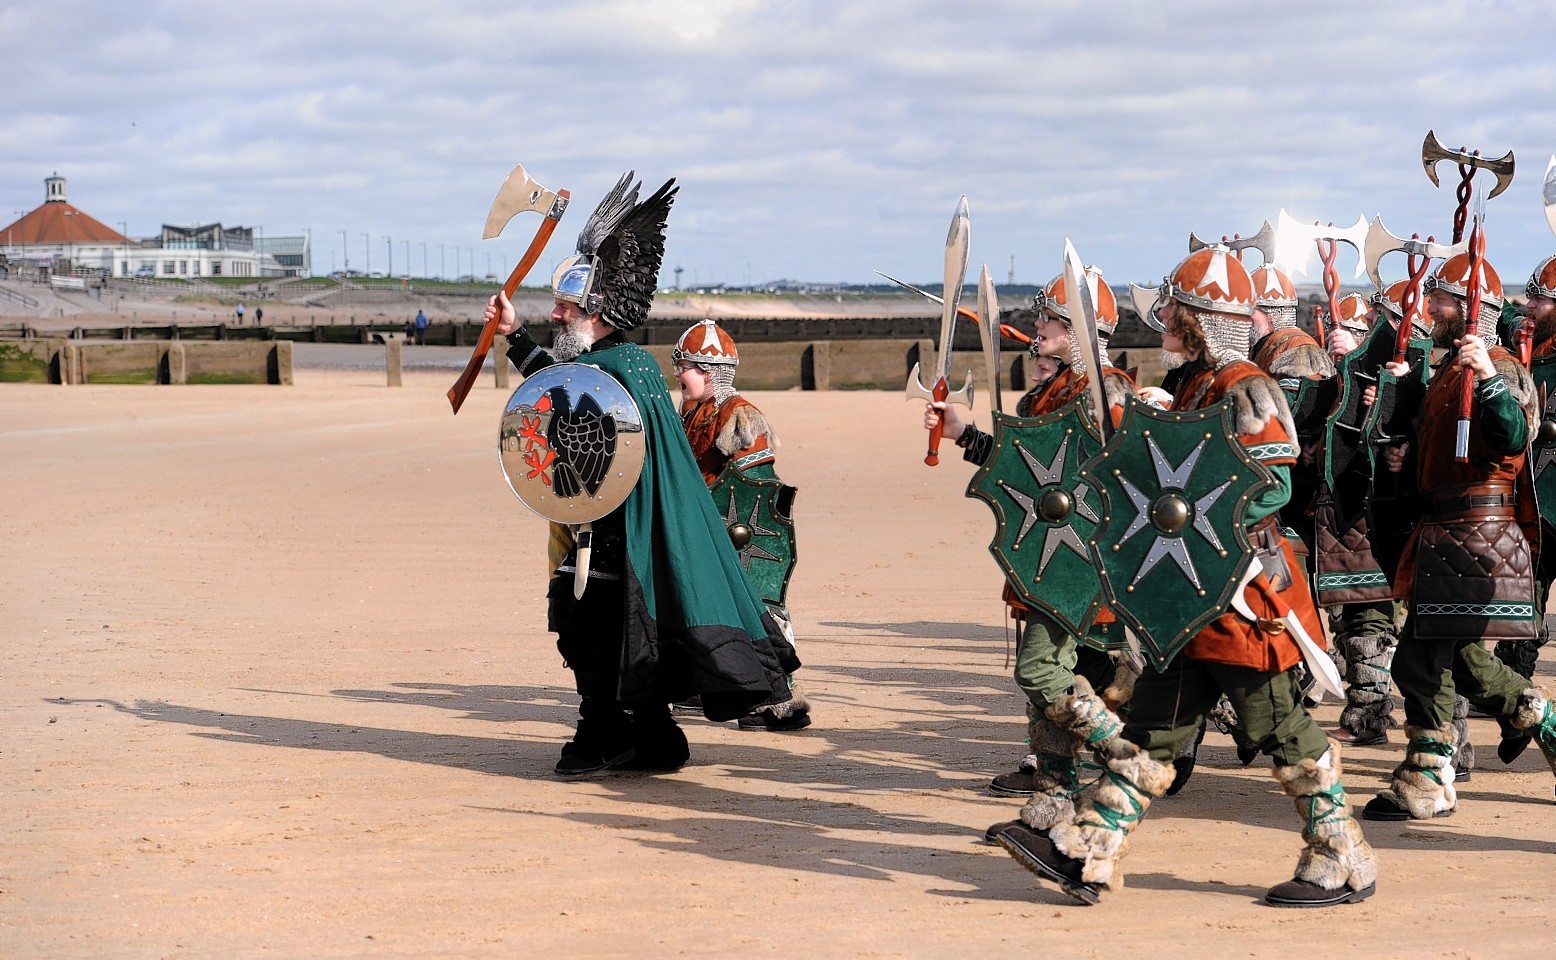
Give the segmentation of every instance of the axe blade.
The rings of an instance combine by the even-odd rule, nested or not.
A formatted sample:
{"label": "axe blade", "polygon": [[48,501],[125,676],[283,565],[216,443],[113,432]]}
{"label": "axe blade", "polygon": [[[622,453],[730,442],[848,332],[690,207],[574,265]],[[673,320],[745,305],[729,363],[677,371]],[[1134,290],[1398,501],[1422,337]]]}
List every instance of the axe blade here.
{"label": "axe blade", "polygon": [[1554,234],[1556,231],[1556,155],[1553,155],[1548,164],[1543,183],[1543,206],[1548,225]]}
{"label": "axe blade", "polygon": [[1457,244],[1448,245],[1415,238],[1405,239],[1392,234],[1384,225],[1380,215],[1373,220],[1368,232],[1363,259],[1369,276],[1380,291],[1386,289],[1381,277],[1380,265],[1382,257],[1391,252],[1402,252],[1415,256],[1423,256],[1429,259],[1445,260],[1468,251],[1469,243],[1468,238]]}
{"label": "axe blade", "polygon": [[1290,270],[1306,275],[1306,264],[1308,257],[1316,253],[1316,242],[1322,240],[1343,242],[1351,246],[1358,254],[1358,261],[1353,277],[1359,278],[1365,271],[1364,254],[1368,232],[1368,223],[1364,215],[1359,215],[1356,223],[1348,227],[1311,225],[1298,222],[1281,209],[1278,218],[1279,223],[1273,248],[1276,254],[1275,262],[1284,269],[1291,263]]}
{"label": "axe blade", "polygon": [[1456,151],[1449,151],[1440,144],[1433,131],[1429,131],[1422,145],[1422,163],[1429,178],[1435,186],[1440,186],[1435,165],[1442,160],[1448,160],[1491,172],[1496,177],[1496,184],[1486,198],[1494,198],[1504,191],[1512,183],[1515,171],[1515,158],[1511,149],[1501,158],[1482,157],[1463,149]]}
{"label": "axe blade", "polygon": [[1159,332],[1164,332],[1164,326],[1155,314],[1160,296],[1160,288],[1146,288],[1136,285],[1131,282],[1129,286],[1130,299],[1139,317],[1148,327]]}
{"label": "axe blade", "polygon": [[[1257,249],[1263,257],[1263,263],[1269,264],[1274,262],[1275,232],[1268,220],[1265,220],[1258,231],[1252,236],[1220,240],[1219,244],[1234,252],[1250,249]],[[1202,240],[1192,231],[1189,238],[1189,252],[1193,253],[1215,243]]]}
{"label": "axe blade", "polygon": [[544,187],[529,176],[521,163],[512,170],[499,190],[490,209],[483,233],[483,239],[489,239],[499,236],[513,217],[520,213],[532,211],[547,214],[559,198],[556,193]]}

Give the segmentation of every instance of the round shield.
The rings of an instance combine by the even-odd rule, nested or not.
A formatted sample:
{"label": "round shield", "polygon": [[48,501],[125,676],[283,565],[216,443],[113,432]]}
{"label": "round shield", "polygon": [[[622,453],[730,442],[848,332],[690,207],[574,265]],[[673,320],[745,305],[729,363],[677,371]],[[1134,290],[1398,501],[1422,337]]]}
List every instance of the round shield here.
{"label": "round shield", "polygon": [[508,400],[500,424],[500,463],[510,487],[526,508],[549,520],[570,525],[597,520],[621,505],[639,480],[646,452],[642,416],[633,398],[617,380],[593,365],[564,363],[547,367],[524,381]]}

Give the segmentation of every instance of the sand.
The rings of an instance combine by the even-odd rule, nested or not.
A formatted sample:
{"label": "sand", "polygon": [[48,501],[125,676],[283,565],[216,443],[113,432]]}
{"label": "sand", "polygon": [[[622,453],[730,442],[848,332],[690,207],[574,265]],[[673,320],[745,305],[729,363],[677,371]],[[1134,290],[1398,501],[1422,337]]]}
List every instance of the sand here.
{"label": "sand", "polygon": [[[802,733],[774,734],[686,719],[694,760],[676,775],[558,782],[550,769],[570,733],[577,699],[544,625],[543,525],[520,507],[500,477],[494,443],[502,397],[485,378],[457,418],[447,408],[448,371],[410,369],[403,389],[385,388],[381,370],[298,367],[295,387],[0,386],[0,480],[7,545],[0,559],[0,805],[0,956],[11,957],[1194,957],[1331,954],[1376,957],[1548,956],[1556,898],[1545,884],[1556,847],[1553,777],[1534,748],[1507,769],[1494,759],[1495,725],[1472,720],[1482,762],[1451,819],[1365,826],[1383,865],[1377,896],[1334,911],[1277,911],[1258,903],[1265,888],[1290,876],[1299,847],[1297,817],[1260,760],[1242,769],[1227,738],[1212,732],[1187,790],[1158,804],[1134,839],[1126,887],[1093,908],[1078,907],[979,839],[985,825],[1014,816],[1020,803],[983,790],[1022,753],[1023,709],[1010,679],[988,509],[962,495],[970,468],[956,459],[923,467],[919,408],[888,392],[752,394],[782,435],[779,470],[799,491],[800,564],[790,591],[816,724]],[[1354,750],[1347,760],[1353,797],[1365,803],[1400,756],[1395,745]],[[1332,728],[1336,706],[1316,712]]]}

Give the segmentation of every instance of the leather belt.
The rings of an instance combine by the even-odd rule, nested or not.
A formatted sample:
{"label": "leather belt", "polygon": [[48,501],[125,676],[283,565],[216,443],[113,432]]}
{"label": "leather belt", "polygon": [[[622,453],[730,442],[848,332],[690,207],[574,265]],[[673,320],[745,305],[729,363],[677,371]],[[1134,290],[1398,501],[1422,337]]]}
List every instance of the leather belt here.
{"label": "leather belt", "polygon": [[1509,492],[1466,493],[1454,496],[1429,496],[1426,512],[1429,519],[1437,520],[1450,519],[1470,513],[1506,508],[1510,509],[1516,506],[1517,500],[1509,485],[1498,484],[1480,487],[1481,490],[1505,490]]}

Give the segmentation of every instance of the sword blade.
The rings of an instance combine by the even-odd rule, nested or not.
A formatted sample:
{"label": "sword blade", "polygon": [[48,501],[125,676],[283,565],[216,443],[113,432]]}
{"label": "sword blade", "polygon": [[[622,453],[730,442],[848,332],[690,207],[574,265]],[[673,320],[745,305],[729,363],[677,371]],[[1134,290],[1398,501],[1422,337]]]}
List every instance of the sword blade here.
{"label": "sword blade", "polygon": [[1064,255],[1064,273],[1070,308],[1071,336],[1080,338],[1080,352],[1087,371],[1087,389],[1091,411],[1105,440],[1112,434],[1112,425],[1107,404],[1103,379],[1103,365],[1098,342],[1095,306],[1087,280],[1085,269],[1077,252],[1070,239],[1066,237]]}
{"label": "sword blade", "polygon": [[970,219],[967,199],[964,194],[960,199],[949,228],[945,247],[942,307],[942,319],[939,342],[939,379],[949,387],[952,373],[952,347],[959,304],[965,279],[970,243]]}
{"label": "sword blade", "polygon": [[1002,409],[1001,394],[1001,336],[999,330],[999,309],[993,280],[985,263],[980,274],[978,299],[979,329],[985,357],[992,410],[999,413]]}

